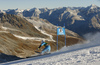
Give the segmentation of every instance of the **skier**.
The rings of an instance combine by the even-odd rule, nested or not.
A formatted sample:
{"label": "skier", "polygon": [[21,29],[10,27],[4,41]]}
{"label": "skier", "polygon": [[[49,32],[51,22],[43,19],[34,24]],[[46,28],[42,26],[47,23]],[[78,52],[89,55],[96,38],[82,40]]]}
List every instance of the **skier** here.
{"label": "skier", "polygon": [[50,53],[51,49],[50,45],[47,44],[49,43],[47,43],[42,40],[41,43],[42,44],[38,47],[38,51],[42,46],[46,46],[45,47],[40,54],[42,54],[42,55],[46,53]]}

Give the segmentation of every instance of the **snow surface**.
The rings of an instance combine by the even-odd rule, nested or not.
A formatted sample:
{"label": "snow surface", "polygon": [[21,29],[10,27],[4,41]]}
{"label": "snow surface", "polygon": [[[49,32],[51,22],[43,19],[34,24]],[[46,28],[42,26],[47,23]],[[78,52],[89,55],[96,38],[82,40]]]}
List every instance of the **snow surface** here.
{"label": "snow surface", "polygon": [[100,33],[96,33],[98,34],[89,34],[85,35],[85,36],[87,40],[87,41],[83,43],[85,44],[79,44],[67,47],[64,47],[60,50],[56,52],[52,53],[48,55],[45,55],[36,57],[28,58],[24,59],[11,62],[0,64],[3,65],[100,65],[100,39],[99,41],[100,37]]}

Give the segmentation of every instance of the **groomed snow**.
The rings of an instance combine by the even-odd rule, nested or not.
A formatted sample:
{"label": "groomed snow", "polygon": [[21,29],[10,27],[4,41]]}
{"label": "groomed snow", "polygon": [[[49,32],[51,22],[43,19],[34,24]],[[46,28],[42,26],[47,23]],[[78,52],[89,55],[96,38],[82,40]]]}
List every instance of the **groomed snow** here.
{"label": "groomed snow", "polygon": [[79,44],[67,47],[63,47],[62,49],[57,52],[52,53],[48,55],[41,56],[29,58],[24,59],[15,61],[2,64],[0,65],[7,65],[5,64],[10,65],[100,65],[100,39],[99,41],[100,37],[100,33],[96,33],[98,34],[89,34],[85,35],[85,36],[87,40],[87,41],[83,43],[85,44]]}

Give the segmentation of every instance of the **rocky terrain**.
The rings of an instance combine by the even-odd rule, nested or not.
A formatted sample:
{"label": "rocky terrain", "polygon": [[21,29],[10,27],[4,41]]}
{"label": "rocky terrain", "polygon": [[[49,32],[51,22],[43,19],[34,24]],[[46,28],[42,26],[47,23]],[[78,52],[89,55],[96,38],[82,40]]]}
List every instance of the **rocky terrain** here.
{"label": "rocky terrain", "polygon": [[30,18],[28,19],[40,18],[48,20],[49,22],[55,25],[63,26],[65,22],[65,24],[67,29],[68,29],[75,32],[76,33],[77,33],[82,36],[87,33],[91,32],[95,32],[93,33],[100,31],[100,23],[99,25],[100,21],[100,7],[97,6],[93,4],[92,5],[85,7],[63,7],[51,9],[47,8],[35,8],[23,10],[17,9],[16,9],[0,10],[1,13],[4,13],[17,15],[23,17]]}
{"label": "rocky terrain", "polygon": [[[0,62],[12,61],[11,60],[7,58],[12,58],[13,61],[14,60],[22,58],[25,58],[30,56],[36,54],[35,51],[41,43],[41,40],[45,40],[51,47],[51,49],[52,47],[51,52],[58,50],[56,48],[56,42],[57,44],[56,40],[57,38],[56,32],[57,34],[56,29],[57,27],[49,22],[47,20],[35,17],[33,19],[27,18],[23,18],[19,16],[11,14],[1,13],[0,16],[0,53],[1,51],[0,56]],[[67,29],[66,30],[66,35],[67,39],[66,40],[67,46],[75,44],[82,41],[83,39],[77,34]],[[64,36],[59,36],[59,49],[60,49],[65,45],[64,40]],[[43,47],[38,51],[41,52],[42,48],[45,48]]]}

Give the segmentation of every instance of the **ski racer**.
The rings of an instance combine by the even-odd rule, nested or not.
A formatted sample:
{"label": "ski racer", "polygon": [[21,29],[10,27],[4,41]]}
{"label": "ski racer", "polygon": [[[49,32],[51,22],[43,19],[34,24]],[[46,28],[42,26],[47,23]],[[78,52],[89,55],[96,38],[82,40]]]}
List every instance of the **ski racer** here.
{"label": "ski racer", "polygon": [[42,46],[46,46],[45,47],[40,54],[42,54],[42,55],[46,53],[50,53],[51,49],[50,45],[47,44],[49,43],[47,43],[42,40],[41,43],[42,44],[38,47],[38,51]]}

